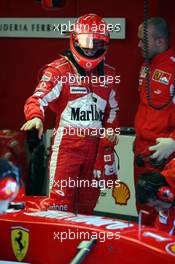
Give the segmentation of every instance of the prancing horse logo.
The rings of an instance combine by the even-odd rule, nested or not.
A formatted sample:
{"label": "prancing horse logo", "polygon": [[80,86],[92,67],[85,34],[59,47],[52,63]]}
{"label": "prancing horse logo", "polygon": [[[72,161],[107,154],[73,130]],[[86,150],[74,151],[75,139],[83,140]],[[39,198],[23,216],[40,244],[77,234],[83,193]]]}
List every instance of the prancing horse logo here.
{"label": "prancing horse logo", "polygon": [[14,226],[16,227],[11,227],[11,238],[12,248],[15,255],[18,261],[22,261],[26,255],[27,251],[28,251],[29,243],[29,230],[25,228],[18,226]]}

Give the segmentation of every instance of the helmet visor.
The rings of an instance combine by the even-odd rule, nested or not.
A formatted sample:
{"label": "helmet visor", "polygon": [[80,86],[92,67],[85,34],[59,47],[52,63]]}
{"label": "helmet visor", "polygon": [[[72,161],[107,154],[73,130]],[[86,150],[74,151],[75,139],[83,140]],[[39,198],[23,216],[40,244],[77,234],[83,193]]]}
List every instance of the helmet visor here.
{"label": "helmet visor", "polygon": [[[74,44],[76,49],[81,49],[81,50],[85,56],[92,57],[97,57],[99,56],[106,51],[107,47],[107,42],[102,39],[96,35],[94,37],[94,34],[79,34],[77,37],[77,39]],[[79,51],[80,53],[80,50]]]}
{"label": "helmet visor", "polygon": [[102,37],[103,36],[91,34],[80,34],[78,35],[77,36],[77,40],[80,48],[85,48],[98,50],[99,49],[104,49],[107,43],[106,43]]}

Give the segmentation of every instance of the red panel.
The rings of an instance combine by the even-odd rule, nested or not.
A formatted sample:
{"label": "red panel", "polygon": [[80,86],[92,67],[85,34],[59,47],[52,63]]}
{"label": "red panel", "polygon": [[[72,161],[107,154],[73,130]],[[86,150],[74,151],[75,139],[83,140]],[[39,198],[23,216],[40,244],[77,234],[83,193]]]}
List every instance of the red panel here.
{"label": "red panel", "polygon": [[169,23],[170,27],[170,43],[175,49],[175,36],[174,38],[175,31],[174,33],[175,25],[175,4],[174,0],[170,0],[166,1],[162,0],[159,0],[159,12],[160,16],[164,18]]}
{"label": "red panel", "polygon": [[[23,111],[23,105],[28,96],[31,95],[37,82],[37,75],[39,70],[42,66],[55,59],[58,53],[64,51],[68,46],[67,40],[59,39],[42,39],[2,38],[0,41],[1,59],[1,63],[0,67],[1,75],[0,100],[0,129],[8,128],[11,129],[19,129],[23,122],[25,121]],[[50,10],[43,9],[42,5],[36,1],[26,0],[27,1],[20,0],[12,1],[0,0],[0,17],[63,17],[67,16],[70,17],[75,16],[75,0],[69,0],[64,8],[48,11]],[[53,127],[53,114],[50,113],[46,123],[46,127]]]}
{"label": "red panel", "polygon": [[[138,239],[138,229],[137,225],[133,223],[129,223],[116,219],[112,219],[100,217],[80,215],[76,216],[70,213],[58,211],[43,211],[39,213],[26,212],[31,215],[24,214],[24,212],[10,213],[0,216],[1,235],[0,240],[1,247],[0,256],[0,260],[12,260],[16,261],[20,256],[26,263],[41,264],[45,263],[54,264],[60,263],[65,264],[70,263],[78,251],[77,247],[82,240],[89,240],[93,236],[97,237],[97,242],[87,257],[82,263],[90,264],[99,263],[104,263],[117,264],[115,263],[130,264],[140,263],[144,264],[151,263],[157,264],[161,263],[170,264],[174,264],[174,249],[175,241],[174,237],[149,227],[143,227],[140,233],[140,239]],[[19,241],[19,230],[22,234]],[[19,251],[21,245],[23,246],[23,250]]]}

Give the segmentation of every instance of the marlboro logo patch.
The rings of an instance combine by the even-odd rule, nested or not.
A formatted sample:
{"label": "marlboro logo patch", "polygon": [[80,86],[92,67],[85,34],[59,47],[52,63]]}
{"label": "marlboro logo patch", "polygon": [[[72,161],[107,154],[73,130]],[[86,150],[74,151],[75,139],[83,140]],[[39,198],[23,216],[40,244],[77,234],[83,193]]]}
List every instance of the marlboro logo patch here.
{"label": "marlboro logo patch", "polygon": [[154,72],[152,79],[155,81],[168,85],[172,74],[159,70],[156,69]]}

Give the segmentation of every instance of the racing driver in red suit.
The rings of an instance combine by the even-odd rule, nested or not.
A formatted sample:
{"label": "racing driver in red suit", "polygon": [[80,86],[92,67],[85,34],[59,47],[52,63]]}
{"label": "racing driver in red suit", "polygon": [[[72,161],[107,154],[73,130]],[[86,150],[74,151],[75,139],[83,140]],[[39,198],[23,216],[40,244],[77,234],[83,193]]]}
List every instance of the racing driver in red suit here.
{"label": "racing driver in red suit", "polygon": [[[56,122],[54,131],[49,168],[50,184],[51,196],[53,193],[57,201],[59,210],[59,203],[65,205],[65,210],[70,211],[87,214],[91,214],[99,196],[99,188],[92,185],[93,173],[93,169],[97,154],[99,142],[99,130],[104,129],[105,135],[110,141],[114,141],[116,137],[114,130],[118,127],[118,120],[117,113],[118,109],[117,94],[115,84],[115,70],[104,63],[105,56],[109,42],[109,33],[107,29],[107,25],[102,18],[94,14],[87,14],[78,19],[70,36],[70,51],[67,51],[57,59],[44,67],[41,71],[41,79],[33,95],[26,101],[24,109],[27,122],[22,126],[21,130],[27,131],[33,128],[37,129],[40,139],[43,132],[43,124],[45,111],[48,106],[56,113]],[[80,180],[86,182],[86,185],[80,186]]]}
{"label": "racing driver in red suit", "polygon": [[[137,185],[139,175],[144,172],[154,171],[160,172],[167,162],[169,158],[173,157],[175,149],[175,96],[174,98],[175,90],[175,52],[169,47],[168,40],[168,27],[166,21],[163,19],[158,17],[148,18],[147,23],[148,27],[147,34],[148,41],[147,56],[149,60],[149,67],[144,63],[141,68],[139,82],[140,101],[137,113],[135,119],[136,140],[134,145],[135,163],[135,185]],[[150,225],[154,223],[155,213],[148,208],[143,208],[143,205],[137,204],[138,211],[141,209],[149,210],[150,215],[144,215],[143,223]],[[144,24],[142,23],[138,29],[138,35],[139,41],[138,45],[141,49],[144,57],[145,57],[144,32]]]}

